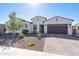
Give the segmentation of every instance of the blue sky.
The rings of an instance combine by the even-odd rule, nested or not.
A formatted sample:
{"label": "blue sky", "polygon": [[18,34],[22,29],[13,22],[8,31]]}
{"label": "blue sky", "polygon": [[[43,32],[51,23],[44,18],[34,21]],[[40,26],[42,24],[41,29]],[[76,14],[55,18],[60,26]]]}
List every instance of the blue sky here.
{"label": "blue sky", "polygon": [[0,3],[0,23],[6,23],[4,22],[9,20],[9,17],[8,16],[11,11],[16,11],[17,15],[17,17],[19,17],[28,21],[30,21],[31,18],[35,16],[43,16],[49,18],[56,16],[60,16],[72,19],[74,20],[73,24],[79,23],[79,4],[75,3],[76,4],[71,4],[65,3],[67,4],[62,3],[64,4],[49,3],[45,3],[41,4],[42,3],[38,4],[33,4],[29,3],[27,4],[28,3],[24,4],[16,3],[18,4],[12,3],[3,3],[5,4],[1,3],[3,4]]}

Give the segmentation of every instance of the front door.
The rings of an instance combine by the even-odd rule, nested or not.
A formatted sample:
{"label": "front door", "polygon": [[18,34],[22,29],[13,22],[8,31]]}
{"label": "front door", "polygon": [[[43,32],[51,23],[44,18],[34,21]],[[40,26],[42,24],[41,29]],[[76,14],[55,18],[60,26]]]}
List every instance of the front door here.
{"label": "front door", "polygon": [[44,33],[44,25],[40,25],[40,33]]}

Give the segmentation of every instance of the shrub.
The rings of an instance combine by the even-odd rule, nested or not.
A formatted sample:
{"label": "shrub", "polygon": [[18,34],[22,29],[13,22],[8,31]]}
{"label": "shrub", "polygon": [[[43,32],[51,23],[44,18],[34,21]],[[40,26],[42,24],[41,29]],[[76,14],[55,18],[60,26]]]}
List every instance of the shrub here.
{"label": "shrub", "polygon": [[4,36],[3,35],[0,31],[0,36]]}
{"label": "shrub", "polygon": [[25,35],[24,34],[20,34],[16,36],[18,37],[17,38],[21,39],[25,37]]}
{"label": "shrub", "polygon": [[28,32],[28,30],[23,30],[22,33],[26,35]]}
{"label": "shrub", "polygon": [[30,41],[28,44],[29,47],[32,47],[36,45],[37,44],[33,41]]}
{"label": "shrub", "polygon": [[42,33],[37,33],[38,40],[39,39],[41,39],[42,35]]}

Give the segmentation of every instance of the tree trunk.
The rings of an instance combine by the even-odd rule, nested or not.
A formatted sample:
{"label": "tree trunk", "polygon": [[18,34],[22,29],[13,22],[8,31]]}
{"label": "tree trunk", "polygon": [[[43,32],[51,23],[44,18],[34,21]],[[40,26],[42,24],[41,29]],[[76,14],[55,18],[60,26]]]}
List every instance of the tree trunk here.
{"label": "tree trunk", "polygon": [[15,38],[15,31],[13,31],[12,36],[14,40]]}
{"label": "tree trunk", "polygon": [[12,46],[13,46],[13,42],[16,41],[15,35],[15,31],[12,32],[12,37],[9,42],[9,45]]}

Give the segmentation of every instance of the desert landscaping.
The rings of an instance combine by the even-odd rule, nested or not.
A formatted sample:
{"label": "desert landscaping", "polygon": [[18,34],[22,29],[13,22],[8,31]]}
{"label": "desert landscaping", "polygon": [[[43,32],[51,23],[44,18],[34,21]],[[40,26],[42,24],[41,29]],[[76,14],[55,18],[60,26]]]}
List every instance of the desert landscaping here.
{"label": "desert landscaping", "polygon": [[75,33],[78,31],[75,32],[75,30],[79,30],[78,28],[78,24],[76,27],[76,24],[73,28],[72,23],[74,20],[72,19],[59,16],[55,16],[48,19],[48,18],[41,16],[36,16],[32,18],[31,17],[31,22],[29,21],[27,21],[23,19],[16,16],[16,12],[15,11],[11,11],[13,12],[10,12],[8,16],[9,18],[9,20],[4,23],[6,24],[0,24],[0,48],[1,46],[0,50],[0,54],[9,55],[14,55],[15,53],[13,52],[16,52],[16,56],[17,55],[27,55],[29,53],[33,55],[33,54],[36,55],[35,53],[37,53],[38,56],[38,54],[40,55],[42,54],[43,55],[42,53],[46,53],[44,55],[56,55],[71,56],[79,56],[79,35]]}

